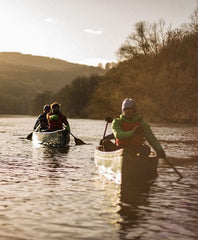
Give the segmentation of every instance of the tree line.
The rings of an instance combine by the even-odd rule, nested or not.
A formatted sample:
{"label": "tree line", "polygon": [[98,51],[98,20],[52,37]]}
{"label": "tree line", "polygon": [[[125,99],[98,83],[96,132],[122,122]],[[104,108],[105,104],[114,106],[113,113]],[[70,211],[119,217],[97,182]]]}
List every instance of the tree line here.
{"label": "tree line", "polygon": [[198,103],[198,70],[197,66],[198,58],[198,8],[196,8],[192,14],[190,22],[182,25],[179,29],[172,29],[166,26],[165,22],[161,20],[156,23],[148,23],[144,21],[138,22],[135,26],[135,31],[129,35],[118,51],[119,62],[111,66],[107,73],[103,76],[92,75],[91,77],[80,77],[75,79],[70,85],[66,85],[63,89],[55,93],[45,93],[36,96],[31,105],[34,113],[46,102],[59,101],[62,105],[63,111],[70,117],[103,119],[107,116],[115,117],[121,113],[121,101],[127,97],[135,99],[137,103],[138,111],[144,115],[147,120],[155,122],[170,122],[193,123],[198,123],[198,113],[197,109]]}
{"label": "tree line", "polygon": [[66,84],[70,84],[76,77],[80,76],[84,76],[88,77],[93,74],[102,75],[107,71],[98,67],[93,67],[85,65],[76,64],[67,62],[62,60],[36,56],[18,53],[10,52],[1,52],[0,55],[0,114],[30,114],[34,113],[36,106],[32,106],[32,100],[37,94],[39,95],[46,91],[56,92],[63,88]]}

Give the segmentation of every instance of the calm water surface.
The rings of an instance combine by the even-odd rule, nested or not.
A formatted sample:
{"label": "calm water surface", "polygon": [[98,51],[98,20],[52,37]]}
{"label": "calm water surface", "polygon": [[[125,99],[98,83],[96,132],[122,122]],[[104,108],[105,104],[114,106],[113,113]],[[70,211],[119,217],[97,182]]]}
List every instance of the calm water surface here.
{"label": "calm water surface", "polygon": [[71,128],[74,135],[89,144],[76,147],[72,137],[69,148],[54,148],[35,144],[24,138],[30,133],[36,119],[32,117],[16,116],[2,116],[0,118],[0,179],[1,183],[0,192],[0,239],[42,239],[46,240],[57,239],[88,239],[92,240],[113,239],[137,239],[146,240],[173,239],[188,240],[198,239],[198,126],[162,124],[158,125],[152,125],[153,130],[165,149],[168,157],[185,178],[180,179],[167,164],[161,162],[158,169],[158,177],[146,186],[138,193],[131,188],[123,191],[120,186],[106,179],[98,173],[93,160],[94,149],[103,134],[105,122],[93,120],[70,120]]}

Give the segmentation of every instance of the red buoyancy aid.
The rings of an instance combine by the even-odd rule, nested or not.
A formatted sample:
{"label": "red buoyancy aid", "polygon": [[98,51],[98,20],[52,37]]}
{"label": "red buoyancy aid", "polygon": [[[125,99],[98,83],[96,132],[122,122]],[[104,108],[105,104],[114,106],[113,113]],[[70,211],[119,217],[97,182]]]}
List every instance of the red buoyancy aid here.
{"label": "red buoyancy aid", "polygon": [[[129,138],[125,139],[116,139],[116,145],[120,147],[135,146],[140,146],[144,143],[144,139],[142,135],[143,134],[135,134],[135,135]],[[130,123],[123,120],[122,121],[122,127],[123,131],[129,131],[133,129],[138,126],[141,126],[141,122]]]}
{"label": "red buoyancy aid", "polygon": [[63,115],[60,113],[56,114],[50,113],[49,112],[48,117],[49,131],[54,131],[62,129],[63,127],[64,120],[62,119],[64,119],[64,115]]}

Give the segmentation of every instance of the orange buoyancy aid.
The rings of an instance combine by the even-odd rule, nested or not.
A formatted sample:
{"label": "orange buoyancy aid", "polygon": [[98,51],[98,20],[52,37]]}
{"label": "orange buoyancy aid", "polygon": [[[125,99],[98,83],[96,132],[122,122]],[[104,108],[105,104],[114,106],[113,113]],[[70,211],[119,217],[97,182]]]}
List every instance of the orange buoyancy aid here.
{"label": "orange buoyancy aid", "polygon": [[[143,134],[136,134],[132,136],[132,137],[124,139],[116,139],[116,145],[119,147],[135,146],[134,147],[140,146],[144,143],[144,139],[142,135]],[[122,127],[123,131],[129,131],[135,128],[136,127],[141,126],[141,122],[130,123],[123,120],[122,121]]]}

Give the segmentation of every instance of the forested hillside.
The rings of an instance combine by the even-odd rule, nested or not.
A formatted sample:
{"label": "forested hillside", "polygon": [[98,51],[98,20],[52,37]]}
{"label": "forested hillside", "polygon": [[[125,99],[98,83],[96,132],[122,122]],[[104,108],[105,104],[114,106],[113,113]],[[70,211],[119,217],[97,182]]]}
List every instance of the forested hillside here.
{"label": "forested hillside", "polygon": [[[62,103],[64,107],[64,111],[71,117],[82,117],[103,119],[107,116],[115,117],[121,113],[121,103],[127,96],[135,99],[137,103],[138,111],[142,113],[146,120],[157,122],[198,123],[198,70],[197,66],[198,60],[198,9],[196,9],[191,17],[191,21],[181,26],[181,28],[172,30],[166,28],[165,24],[162,20],[157,23],[150,24],[143,21],[139,22],[135,25],[135,31],[127,38],[125,42],[118,51],[118,55],[120,58],[120,62],[108,71],[104,77],[94,76],[84,79],[78,79],[70,86],[66,86],[55,95],[51,95],[51,101],[56,99]],[[85,91],[87,87],[88,86],[89,91]]]}
{"label": "forested hillside", "polygon": [[[121,102],[124,98],[129,97],[134,98],[137,102],[138,109],[149,121],[180,122],[193,123],[198,122],[198,70],[197,66],[198,60],[198,8],[192,16],[190,24],[185,24],[179,29],[166,32],[162,31],[162,22],[153,25],[149,25],[144,22],[139,22],[136,26],[136,32],[130,35],[128,40],[119,50],[119,56],[125,60],[116,67],[108,72],[103,82],[99,85],[92,98],[88,107],[91,117],[102,117],[103,113],[113,115],[119,114]],[[94,110],[97,105],[97,111]]]}
{"label": "forested hillside", "polygon": [[135,26],[135,30],[128,37],[118,51],[119,63],[108,65],[108,71],[106,72],[100,68],[89,67],[85,66],[72,64],[59,60],[37,57],[32,59],[29,55],[22,59],[23,55],[19,55],[15,54],[15,61],[8,58],[0,54],[0,113],[9,113],[22,114],[26,113],[37,114],[41,111],[43,105],[55,101],[59,101],[62,105],[62,110],[66,113],[68,117],[83,118],[92,118],[103,119],[107,116],[115,117],[121,113],[121,102],[127,97],[135,99],[137,103],[138,110],[148,121],[157,122],[198,123],[198,70],[197,66],[198,60],[198,7],[192,15],[189,23],[183,24],[179,29],[173,29],[167,28],[165,23],[161,20],[156,23],[149,23],[142,21],[138,22]]}
{"label": "forested hillside", "polygon": [[66,85],[71,83],[73,79],[79,76],[89,76],[93,74],[104,74],[105,70],[99,68],[83,65],[70,63],[62,60],[36,56],[22,54],[20,53],[7,53],[1,52],[0,57],[0,114],[4,113],[7,114],[26,114],[31,113],[31,104],[32,100],[36,95],[45,91],[54,92],[58,91]]}

